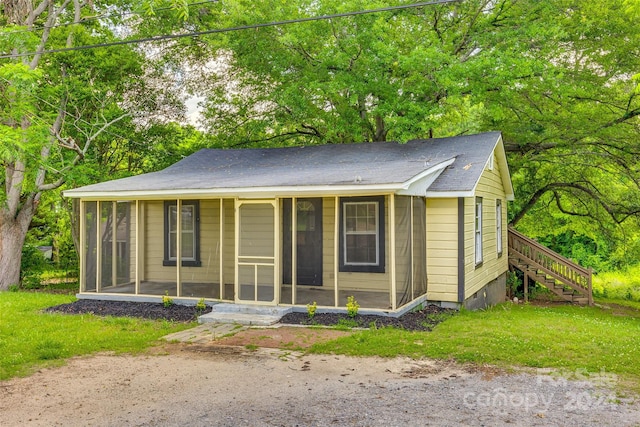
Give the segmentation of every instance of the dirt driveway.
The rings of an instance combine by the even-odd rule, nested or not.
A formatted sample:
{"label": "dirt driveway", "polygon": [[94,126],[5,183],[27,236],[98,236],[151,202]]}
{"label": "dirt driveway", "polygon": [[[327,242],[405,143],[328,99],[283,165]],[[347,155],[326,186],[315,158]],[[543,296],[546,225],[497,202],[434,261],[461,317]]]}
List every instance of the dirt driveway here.
{"label": "dirt driveway", "polygon": [[640,404],[619,403],[611,390],[583,382],[572,382],[534,373],[506,374],[495,369],[463,366],[450,362],[405,359],[357,358],[328,355],[305,355],[291,351],[265,348],[252,351],[242,346],[219,345],[167,344],[144,356],[102,355],[72,359],[65,367],[42,370],[29,377],[0,382],[0,426],[327,426],[510,425],[614,426],[640,425]]}

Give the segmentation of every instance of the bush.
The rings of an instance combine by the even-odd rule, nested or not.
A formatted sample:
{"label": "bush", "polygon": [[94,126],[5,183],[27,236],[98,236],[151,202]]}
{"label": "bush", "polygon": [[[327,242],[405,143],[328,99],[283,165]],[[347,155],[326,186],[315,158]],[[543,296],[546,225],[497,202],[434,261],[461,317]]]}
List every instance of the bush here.
{"label": "bush", "polygon": [[41,275],[48,266],[49,264],[40,250],[34,245],[27,243],[23,247],[22,251],[21,268],[21,287],[24,289],[34,289],[39,287],[41,283]]}
{"label": "bush", "polygon": [[640,301],[640,264],[620,271],[607,272],[594,275],[592,288],[594,297],[634,301]]}

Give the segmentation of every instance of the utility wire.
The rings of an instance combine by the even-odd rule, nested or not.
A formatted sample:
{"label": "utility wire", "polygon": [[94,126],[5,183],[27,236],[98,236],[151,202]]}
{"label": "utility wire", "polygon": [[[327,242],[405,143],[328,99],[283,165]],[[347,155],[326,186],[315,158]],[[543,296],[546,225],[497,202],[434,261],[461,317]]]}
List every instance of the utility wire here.
{"label": "utility wire", "polygon": [[217,29],[175,34],[169,34],[136,39],[118,41],[64,48],[52,49],[44,50],[40,52],[31,52],[0,55],[0,59],[15,58],[35,55],[65,52],[117,46],[176,39],[206,35],[261,28],[332,19],[337,18],[354,16],[401,10],[416,8],[427,6],[461,2],[463,0],[435,0],[433,1],[421,2],[404,5],[394,6],[372,9],[325,15],[287,20],[269,22]]}
{"label": "utility wire", "polygon": [[[39,27],[35,27],[28,29],[20,29],[6,32],[1,34],[6,35],[34,32],[41,30],[59,28],[79,24],[83,24],[87,22],[99,19],[106,18],[113,16],[118,16],[122,17],[129,16],[135,16],[133,15],[142,16],[137,12],[113,12],[99,15],[84,17],[78,22],[69,22],[48,26],[44,25]],[[192,3],[187,3],[187,7],[197,6],[207,4],[216,3],[220,0],[208,0]],[[171,6],[154,9],[158,11],[173,10]]]}

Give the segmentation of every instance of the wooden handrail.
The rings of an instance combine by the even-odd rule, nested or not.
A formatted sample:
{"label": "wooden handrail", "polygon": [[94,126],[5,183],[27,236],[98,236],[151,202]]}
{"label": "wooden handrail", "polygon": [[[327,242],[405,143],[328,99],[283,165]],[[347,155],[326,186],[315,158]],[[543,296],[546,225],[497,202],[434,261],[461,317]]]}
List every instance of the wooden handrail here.
{"label": "wooden handrail", "polygon": [[593,303],[592,294],[592,271],[579,265],[557,253],[547,248],[536,241],[509,227],[508,230],[508,241],[510,253],[517,254],[521,258],[543,272],[570,287],[587,294],[589,306]]}

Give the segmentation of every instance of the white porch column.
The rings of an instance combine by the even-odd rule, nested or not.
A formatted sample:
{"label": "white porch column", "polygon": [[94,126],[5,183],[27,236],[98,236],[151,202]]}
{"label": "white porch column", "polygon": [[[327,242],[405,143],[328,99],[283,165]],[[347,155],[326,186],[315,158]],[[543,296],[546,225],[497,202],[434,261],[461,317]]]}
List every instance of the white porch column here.
{"label": "white porch column", "polygon": [[274,215],[274,261],[273,265],[274,273],[274,303],[278,306],[280,303],[280,297],[282,285],[280,270],[281,261],[280,242],[280,205],[281,199],[275,198],[273,203]]}
{"label": "white porch column", "polygon": [[411,298],[411,302],[415,298],[414,283],[414,211],[413,213],[414,207],[414,196],[410,196],[410,227],[409,225],[410,233],[410,268]]}
{"label": "white porch column", "polygon": [[339,212],[340,206],[339,202],[339,198],[337,195],[334,200],[335,207],[334,210],[334,306],[337,307],[339,306],[338,274],[339,270],[339,229],[340,231],[339,223],[340,219]]}
{"label": "white porch column", "polygon": [[[396,283],[396,244],[395,233],[396,229],[395,214],[395,194],[389,194],[389,222],[390,236],[389,240],[390,266],[389,270],[390,274],[391,302],[392,310],[395,310],[397,306]],[[381,219],[383,222],[384,218]]]}
{"label": "white porch column", "polygon": [[140,273],[141,269],[141,263],[140,258],[141,252],[141,226],[142,222],[140,218],[141,216],[141,205],[140,200],[136,200],[135,203],[136,220],[135,221],[135,239],[136,243],[135,252],[136,263],[135,268],[135,275],[134,294],[138,295],[140,291],[140,287],[141,275]]}
{"label": "white porch column", "polygon": [[80,292],[86,292],[86,223],[86,202],[81,199],[79,201],[79,214],[80,218],[79,237],[79,263],[80,269],[79,285]]}
{"label": "white porch column", "polygon": [[297,293],[297,198],[293,196],[292,201],[291,224],[291,277],[292,295],[292,299],[291,303],[294,304],[296,303]]}
{"label": "white porch column", "polygon": [[182,250],[181,246],[182,238],[182,227],[181,223],[182,215],[181,211],[182,205],[181,199],[177,199],[176,204],[176,223],[176,273],[176,296],[180,297],[182,293],[181,273],[182,261]]}
{"label": "white porch column", "polygon": [[96,203],[97,216],[96,229],[96,293],[100,293],[102,286],[101,282],[102,268],[102,255],[101,232],[101,214],[102,202],[98,201]]}
{"label": "white porch column", "polygon": [[225,222],[224,199],[220,197],[220,206],[219,210],[220,218],[219,225],[220,229],[219,236],[220,241],[219,246],[220,251],[219,254],[219,295],[220,299],[224,299],[224,286],[225,288],[224,279],[224,232]]}
{"label": "white porch column", "polygon": [[117,201],[112,201],[112,210],[111,214],[112,218],[112,228],[111,233],[112,237],[111,248],[112,253],[111,260],[111,274],[112,278],[111,283],[112,287],[117,287],[117,223]]}

